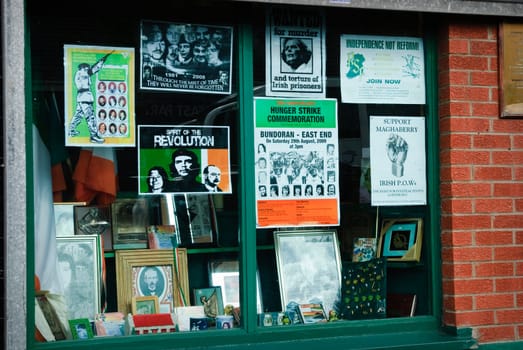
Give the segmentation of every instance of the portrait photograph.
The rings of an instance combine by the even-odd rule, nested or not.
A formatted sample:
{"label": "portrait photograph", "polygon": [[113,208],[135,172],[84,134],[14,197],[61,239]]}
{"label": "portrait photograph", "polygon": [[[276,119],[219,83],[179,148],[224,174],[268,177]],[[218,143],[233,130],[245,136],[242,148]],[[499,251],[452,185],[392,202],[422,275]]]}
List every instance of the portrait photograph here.
{"label": "portrait photograph", "polygon": [[71,236],[75,235],[75,227],[74,208],[78,206],[84,206],[87,204],[84,202],[54,202],[54,214],[55,220],[56,236]]}

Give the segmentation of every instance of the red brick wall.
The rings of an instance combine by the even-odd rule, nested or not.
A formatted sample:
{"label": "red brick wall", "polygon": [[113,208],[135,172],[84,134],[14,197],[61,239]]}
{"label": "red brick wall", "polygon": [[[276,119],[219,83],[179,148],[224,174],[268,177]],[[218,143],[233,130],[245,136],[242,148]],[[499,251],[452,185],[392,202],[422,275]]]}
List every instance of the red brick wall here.
{"label": "red brick wall", "polygon": [[463,17],[442,24],[439,36],[439,109],[441,180],[441,225],[443,292],[443,323],[460,328],[472,328],[474,337],[481,343],[523,340],[523,119],[500,119],[498,100],[499,87],[498,70],[498,23],[481,19],[464,22]]}

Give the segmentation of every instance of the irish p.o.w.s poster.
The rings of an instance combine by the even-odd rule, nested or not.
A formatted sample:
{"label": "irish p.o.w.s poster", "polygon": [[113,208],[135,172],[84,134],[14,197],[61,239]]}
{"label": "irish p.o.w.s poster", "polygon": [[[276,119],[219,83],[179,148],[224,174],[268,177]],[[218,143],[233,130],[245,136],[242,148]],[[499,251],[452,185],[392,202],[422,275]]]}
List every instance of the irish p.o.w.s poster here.
{"label": "irish p.o.w.s poster", "polygon": [[226,94],[231,94],[232,54],[232,44],[233,34],[232,27],[197,24],[175,23],[143,20],[141,24],[141,89],[168,91]]}
{"label": "irish p.o.w.s poster", "polygon": [[134,86],[135,67],[134,62],[134,48],[64,45],[64,67],[65,113],[64,117],[66,146],[110,147],[135,146]]}
{"label": "irish p.o.w.s poster", "polygon": [[356,35],[341,35],[340,40],[340,79],[342,102],[347,103],[407,104],[425,104],[425,97],[424,52],[422,39],[414,37],[403,37]]}
{"label": "irish p.o.w.s poster", "polygon": [[426,177],[425,116],[370,116],[370,166],[371,188],[371,205],[376,206],[419,205],[426,205]]}
{"label": "irish p.o.w.s poster", "polygon": [[325,22],[323,12],[316,9],[305,9],[273,7],[267,11],[266,42],[266,96],[304,97],[321,98],[326,97],[325,58]]}
{"label": "irish p.o.w.s poster", "polygon": [[229,154],[229,127],[221,126],[140,125],[138,128],[139,138],[138,172],[139,176],[139,194],[176,193],[231,193],[230,159]]}
{"label": "irish p.o.w.s poster", "polygon": [[339,155],[337,121],[337,101],[333,99],[312,100],[255,98],[255,161],[257,221],[257,227],[331,226],[329,225],[339,225]]}

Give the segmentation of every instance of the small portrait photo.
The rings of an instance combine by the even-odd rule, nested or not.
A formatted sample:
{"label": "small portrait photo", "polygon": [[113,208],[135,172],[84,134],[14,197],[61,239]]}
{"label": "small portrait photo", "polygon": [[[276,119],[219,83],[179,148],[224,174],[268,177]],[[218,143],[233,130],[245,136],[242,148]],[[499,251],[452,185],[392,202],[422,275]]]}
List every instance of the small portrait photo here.
{"label": "small portrait photo", "polygon": [[127,88],[126,89],[126,84],[124,82],[120,82],[118,86],[118,91],[121,93],[125,93]]}
{"label": "small portrait photo", "polygon": [[82,319],[73,319],[69,320],[69,323],[73,339],[90,339],[94,337],[94,336],[89,319],[85,318],[80,318]]}
{"label": "small portrait photo", "polygon": [[115,134],[117,131],[117,127],[115,123],[111,123],[109,126],[109,131],[111,134]]}
{"label": "small portrait photo", "polygon": [[119,113],[119,119],[123,121],[124,120],[126,120],[127,116],[126,111],[124,110],[120,110]]}
{"label": "small portrait photo", "polygon": [[116,91],[116,84],[114,82],[110,82],[108,86],[108,88],[110,93],[115,93]]}
{"label": "small portrait photo", "polygon": [[98,118],[101,120],[105,120],[107,117],[107,113],[105,109],[100,109],[98,113]]}
{"label": "small portrait photo", "polygon": [[117,115],[117,113],[115,109],[111,109],[109,112],[109,119],[114,120],[116,119]]}
{"label": "small portrait photo", "polygon": [[99,124],[98,129],[99,133],[103,135],[104,134],[107,132],[107,125],[103,122]]}
{"label": "small portrait photo", "polygon": [[98,83],[98,87],[97,88],[99,93],[104,93],[106,90],[106,86],[105,82],[102,81]]}
{"label": "small portrait photo", "polygon": [[98,105],[101,106],[105,106],[107,102],[106,97],[102,95],[98,97]]}
{"label": "small portrait photo", "polygon": [[155,266],[146,266],[141,268],[138,272],[137,281],[138,279],[137,288],[138,286],[139,295],[144,296],[157,296],[159,297],[165,294],[166,290],[166,278],[164,272],[159,267]]}
{"label": "small portrait photo", "polygon": [[109,99],[109,106],[116,106],[117,101],[115,96],[110,96]]}
{"label": "small portrait photo", "polygon": [[307,73],[311,74],[313,72],[312,61],[312,39],[308,39],[291,37],[280,37],[281,53],[281,73]]}
{"label": "small portrait photo", "polygon": [[126,98],[124,96],[120,96],[122,97],[119,97],[118,102],[119,106],[121,107],[125,107],[127,103]]}
{"label": "small portrait photo", "polygon": [[121,123],[119,126],[119,133],[123,135],[126,135],[127,133],[127,125],[125,123]]}
{"label": "small portrait photo", "polygon": [[154,314],[159,313],[159,301],[158,296],[154,295],[155,296],[136,296],[132,297],[132,314]]}

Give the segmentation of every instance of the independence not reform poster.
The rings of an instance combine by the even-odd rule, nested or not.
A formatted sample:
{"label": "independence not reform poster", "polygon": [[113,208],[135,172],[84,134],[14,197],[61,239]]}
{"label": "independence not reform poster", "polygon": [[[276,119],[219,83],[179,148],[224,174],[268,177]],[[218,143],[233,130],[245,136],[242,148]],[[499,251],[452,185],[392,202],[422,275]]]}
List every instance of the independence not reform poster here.
{"label": "independence not reform poster", "polygon": [[197,193],[210,193],[219,194],[232,193],[229,150],[229,127],[223,126],[193,126],[171,125],[140,125],[138,129],[139,137],[138,171],[139,177],[139,194],[175,193],[183,194]]}
{"label": "independence not reform poster", "polygon": [[370,152],[371,202],[372,206],[421,205],[426,205],[426,179],[425,116],[370,116]]}
{"label": "independence not reform poster", "polygon": [[325,22],[323,12],[316,9],[311,10],[303,9],[293,9],[275,7],[268,9],[267,16],[266,37],[266,96],[302,97],[321,98],[326,97],[326,86],[325,63],[326,58],[325,47]]}
{"label": "independence not reform poster", "polygon": [[341,35],[340,40],[340,79],[342,102],[363,104],[367,103],[408,104],[425,104],[424,52],[422,39],[413,37],[374,36],[362,35]]}
{"label": "independence not reform poster", "polygon": [[339,225],[339,156],[337,118],[337,99],[304,100],[264,98],[255,98],[255,161],[257,221],[257,227],[331,226],[329,225]]}

